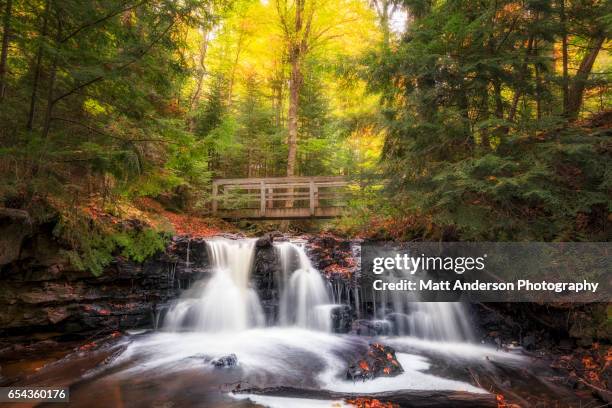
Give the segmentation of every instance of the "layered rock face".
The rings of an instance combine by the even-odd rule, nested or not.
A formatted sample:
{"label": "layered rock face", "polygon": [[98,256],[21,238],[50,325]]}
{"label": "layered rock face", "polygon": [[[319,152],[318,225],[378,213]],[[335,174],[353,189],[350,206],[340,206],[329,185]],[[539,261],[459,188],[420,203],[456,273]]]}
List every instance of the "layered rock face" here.
{"label": "layered rock face", "polygon": [[53,224],[37,225],[20,221],[27,229],[15,228],[16,222],[7,222],[6,217],[0,227],[1,244],[0,279],[0,337],[4,339],[15,339],[33,337],[81,337],[153,324],[158,307],[178,295],[178,289],[182,275],[175,273],[177,261],[172,255],[160,254],[140,264],[118,257],[109,265],[101,276],[97,277],[86,271],[76,271],[62,254],[62,249],[52,235]]}
{"label": "layered rock face", "polygon": [[[207,277],[211,273],[205,239],[175,236],[166,249],[140,264],[117,256],[99,277],[74,268],[63,254],[64,249],[53,235],[54,222],[34,225],[25,211],[8,210],[0,213],[0,350],[15,342],[27,344],[30,340],[52,338],[59,339],[86,338],[111,332],[137,328],[151,328],[159,324],[168,305],[197,280]],[[256,242],[252,281],[260,297],[267,319],[271,323],[277,320],[280,294],[277,278],[280,272],[280,263],[273,242],[284,239],[280,233],[260,237]],[[348,269],[352,264],[350,260],[350,246],[346,240],[340,245],[333,239],[311,236],[306,238],[309,251],[317,266],[331,280],[343,280],[342,276],[350,277],[343,269],[335,270],[338,264]],[[350,307],[335,309],[334,330],[341,332],[349,332],[352,318]]]}

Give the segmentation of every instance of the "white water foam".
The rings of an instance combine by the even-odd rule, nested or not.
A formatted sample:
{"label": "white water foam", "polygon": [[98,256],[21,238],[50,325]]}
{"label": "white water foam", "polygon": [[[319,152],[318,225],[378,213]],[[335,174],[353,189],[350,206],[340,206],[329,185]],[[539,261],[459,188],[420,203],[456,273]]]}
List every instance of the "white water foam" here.
{"label": "white water foam", "polygon": [[338,371],[347,368],[342,366],[331,367],[325,372],[321,374],[320,379],[324,388],[332,391],[363,394],[389,391],[408,390],[432,390],[461,391],[477,393],[485,393],[486,391],[480,388],[475,387],[468,383],[444,378],[422,372],[429,369],[430,365],[425,357],[411,354],[401,353],[396,353],[397,359],[404,369],[404,372],[397,376],[393,377],[380,377],[372,380],[362,381],[349,381],[338,378]]}
{"label": "white water foam", "polygon": [[252,394],[229,394],[236,399],[248,399],[257,404],[270,408],[285,408],[289,407],[294,408],[337,408],[354,407],[354,405],[349,405],[341,400],[320,400],[314,399],[294,398],[258,395]]}
{"label": "white water foam", "polygon": [[[280,305],[280,324],[286,326],[295,326],[331,332],[331,320],[332,302],[325,283],[320,273],[312,265],[303,247],[291,242],[276,243],[279,255],[281,266],[282,279],[280,279],[281,292]],[[297,257],[297,269],[292,270],[293,257]]]}
{"label": "white water foam", "polygon": [[206,242],[213,275],[208,281],[201,282],[182,296],[179,300],[168,312],[165,318],[164,325],[165,330],[177,331],[184,328],[207,332],[236,332],[264,325],[265,317],[257,293],[250,286],[250,277],[253,261],[255,240],[243,240],[235,241],[223,239],[215,239]]}
{"label": "white water foam", "polygon": [[[344,379],[348,363],[343,354],[346,350],[367,350],[367,340],[358,336],[334,335],[316,331],[293,328],[268,328],[250,330],[233,334],[187,333],[157,333],[143,337],[130,344],[121,357],[113,363],[119,365],[130,359],[139,363],[121,371],[118,375],[132,376],[146,373],[148,377],[193,369],[215,371],[215,368],[206,361],[233,353],[237,356],[239,367],[245,379],[267,377],[286,385],[297,385],[309,382],[329,391],[364,393],[404,390],[448,390],[481,393],[486,392],[468,383],[445,378],[424,372],[431,367],[427,357],[402,352],[395,354],[405,371],[396,377],[382,377],[362,382],[355,382]],[[480,354],[475,353],[464,358],[480,358],[483,354],[496,351],[483,347],[478,347]],[[431,342],[431,347],[437,348],[437,343]]]}

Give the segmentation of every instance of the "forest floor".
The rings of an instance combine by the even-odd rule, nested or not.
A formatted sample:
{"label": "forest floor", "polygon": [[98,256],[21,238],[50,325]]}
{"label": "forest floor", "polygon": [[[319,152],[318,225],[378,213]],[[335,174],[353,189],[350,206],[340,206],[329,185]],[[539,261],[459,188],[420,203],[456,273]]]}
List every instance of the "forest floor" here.
{"label": "forest floor", "polygon": [[176,212],[164,208],[162,204],[150,198],[140,198],[132,202],[126,202],[116,203],[114,211],[105,210],[99,200],[91,200],[84,209],[94,220],[104,218],[113,223],[118,223],[127,220],[137,220],[151,227],[161,231],[167,231],[175,235],[186,235],[194,237],[208,237],[230,232],[237,232],[237,227],[218,218],[202,216],[194,213]]}

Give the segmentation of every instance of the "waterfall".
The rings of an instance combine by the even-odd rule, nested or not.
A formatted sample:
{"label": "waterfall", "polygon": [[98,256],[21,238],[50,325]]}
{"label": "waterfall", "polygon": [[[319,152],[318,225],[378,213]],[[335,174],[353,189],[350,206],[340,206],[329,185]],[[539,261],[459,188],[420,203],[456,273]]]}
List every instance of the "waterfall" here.
{"label": "waterfall", "polygon": [[276,244],[281,266],[281,276],[279,280],[279,286],[281,291],[279,317],[280,325],[294,325],[300,327],[309,328],[331,332],[331,311],[336,306],[332,304],[325,281],[319,272],[312,265],[305,251],[303,246],[288,242]]}
{"label": "waterfall", "polygon": [[[470,341],[475,339],[469,317],[464,305],[459,302],[422,302],[416,293],[396,291],[373,291],[374,312],[375,318],[386,320],[390,322],[396,334],[401,335],[407,335],[428,340],[457,342]],[[405,279],[415,279],[410,274],[404,271],[395,271],[396,275],[390,275],[386,278],[386,282],[398,282]]]}
{"label": "waterfall", "polygon": [[[278,318],[276,323],[281,326],[293,326],[321,331],[332,332],[342,312],[347,322],[346,306],[351,306],[347,318],[371,318],[373,323],[391,328],[395,334],[412,336],[428,340],[445,341],[465,341],[474,339],[468,315],[462,303],[450,302],[421,302],[414,293],[394,291],[373,291],[369,288],[359,286],[361,279],[359,274],[353,282],[337,278],[330,284],[312,264],[306,252],[304,244],[299,242],[273,243],[280,267],[274,281],[278,295]],[[251,274],[255,253],[255,239],[232,240],[216,238],[205,242],[211,269],[211,276],[196,283],[193,287],[185,291],[179,300],[168,311],[163,321],[163,328],[170,331],[191,330],[207,332],[236,332],[265,325],[265,316],[257,293],[251,286]],[[386,277],[391,282],[411,277],[397,272]],[[359,262],[360,250],[354,246],[352,252]],[[188,248],[186,268],[190,265]],[[344,307],[343,311],[336,313],[334,309]],[[367,313],[369,301],[371,308]]]}
{"label": "waterfall", "polygon": [[206,244],[212,270],[212,276],[207,280],[199,283],[193,288],[186,292],[168,312],[165,319],[165,328],[174,331],[187,328],[198,331],[215,332],[240,331],[251,327],[262,326],[265,320],[262,308],[257,293],[250,286],[250,277],[254,254],[255,240],[234,241],[223,239],[208,240]]}

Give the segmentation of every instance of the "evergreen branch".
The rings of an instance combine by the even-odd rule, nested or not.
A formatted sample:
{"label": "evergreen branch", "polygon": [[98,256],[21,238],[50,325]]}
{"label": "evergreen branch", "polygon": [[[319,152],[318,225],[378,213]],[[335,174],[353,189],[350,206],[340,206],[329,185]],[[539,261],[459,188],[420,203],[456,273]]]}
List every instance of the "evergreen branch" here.
{"label": "evergreen branch", "polygon": [[82,31],[99,24],[104,22],[120,14],[138,7],[143,4],[148,2],[150,0],[141,0],[141,1],[130,6],[123,8],[117,9],[106,15],[101,17],[96,20],[82,25],[76,29],[59,41],[60,43],[64,43],[77,35]]}
{"label": "evergreen branch", "polygon": [[73,124],[84,128],[94,133],[117,140],[130,143],[147,142],[156,142],[160,143],[169,144],[180,145],[180,143],[174,142],[169,140],[152,138],[148,139],[128,139],[117,136],[110,134],[90,125],[70,119],[58,117],[54,117],[50,119],[53,121],[60,121]]}
{"label": "evergreen branch", "polygon": [[[174,25],[175,21],[173,20],[165,30],[144,49],[141,51],[139,56],[124,64],[117,68],[116,71],[120,71],[126,68],[140,60],[143,57],[167,34]],[[88,86],[103,80],[107,77],[104,75],[100,75],[75,87],[61,95],[57,97],[52,100],[52,105],[56,104],[59,101],[71,95]]]}

